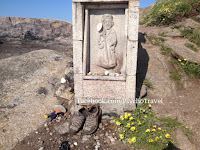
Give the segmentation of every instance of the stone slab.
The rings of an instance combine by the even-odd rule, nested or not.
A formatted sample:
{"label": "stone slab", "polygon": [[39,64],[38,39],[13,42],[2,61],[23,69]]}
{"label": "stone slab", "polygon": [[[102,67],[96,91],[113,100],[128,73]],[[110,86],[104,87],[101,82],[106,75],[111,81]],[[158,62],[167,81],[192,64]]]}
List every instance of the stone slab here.
{"label": "stone slab", "polygon": [[84,13],[83,5],[80,4],[82,3],[72,3],[72,16],[73,32],[73,40],[83,40],[83,25],[84,27],[83,23]]}
{"label": "stone slab", "polygon": [[79,98],[83,97],[83,83],[82,74],[74,74],[74,84],[75,98]]}
{"label": "stone slab", "polygon": [[83,41],[77,41],[73,40],[73,61],[74,73],[76,74],[80,74],[84,71],[82,71],[83,65],[82,60],[83,62],[82,54],[83,56],[82,52],[83,53],[82,51],[83,47]]}
{"label": "stone slab", "polygon": [[126,95],[126,91],[125,86],[126,88],[126,82],[122,81],[111,81],[93,80],[83,80],[83,97],[88,98],[95,98],[112,99],[124,99]]}
{"label": "stone slab", "polygon": [[126,70],[128,77],[129,75],[133,76],[136,75],[137,61],[138,44],[138,41],[128,41],[127,48],[127,70],[126,68],[127,72]]}

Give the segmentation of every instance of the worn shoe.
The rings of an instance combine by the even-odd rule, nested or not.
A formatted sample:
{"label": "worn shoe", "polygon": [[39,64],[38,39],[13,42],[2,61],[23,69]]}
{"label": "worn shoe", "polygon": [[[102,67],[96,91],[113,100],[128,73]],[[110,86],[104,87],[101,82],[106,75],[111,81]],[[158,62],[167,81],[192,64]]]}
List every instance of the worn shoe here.
{"label": "worn shoe", "polygon": [[99,106],[96,104],[95,104],[91,106],[88,111],[88,115],[85,122],[83,129],[83,134],[87,134],[87,135],[91,134],[96,131],[96,130],[98,127],[99,119],[101,114],[101,110]]}
{"label": "worn shoe", "polygon": [[71,121],[69,125],[69,133],[74,135],[75,134],[80,130],[83,125],[85,121],[88,110],[86,107],[82,107],[74,116]]}

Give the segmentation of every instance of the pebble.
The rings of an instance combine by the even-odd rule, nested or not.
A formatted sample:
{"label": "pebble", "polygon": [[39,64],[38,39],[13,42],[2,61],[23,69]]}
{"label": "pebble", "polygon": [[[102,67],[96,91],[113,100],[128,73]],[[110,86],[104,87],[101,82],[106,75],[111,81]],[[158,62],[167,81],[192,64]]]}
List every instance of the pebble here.
{"label": "pebble", "polygon": [[96,145],[95,148],[95,150],[99,150],[97,149],[101,146]]}
{"label": "pebble", "polygon": [[104,135],[103,133],[98,136],[102,137],[104,136]]}
{"label": "pebble", "polygon": [[88,140],[87,135],[84,135],[82,138],[83,143],[84,142]]}
{"label": "pebble", "polygon": [[73,143],[72,145],[71,143],[70,148],[73,149],[74,147]]}
{"label": "pebble", "polygon": [[37,150],[44,150],[44,147],[41,147]]}
{"label": "pebble", "polygon": [[97,140],[97,145],[100,146],[100,142],[98,141]]}
{"label": "pebble", "polygon": [[81,132],[80,132],[76,134],[79,136],[81,136]]}
{"label": "pebble", "polygon": [[38,134],[38,131],[34,132],[37,134]]}
{"label": "pebble", "polygon": [[94,139],[97,140],[100,138],[98,136],[94,136]]}
{"label": "pebble", "polygon": [[111,125],[113,123],[115,122],[112,120],[110,120]]}
{"label": "pebble", "polygon": [[52,132],[48,133],[52,136],[53,135]]}
{"label": "pebble", "polygon": [[108,136],[108,132],[106,132],[105,135]]}
{"label": "pebble", "polygon": [[99,126],[100,130],[102,127],[102,123],[100,123]]}
{"label": "pebble", "polygon": [[74,142],[74,145],[77,146],[79,144],[76,142]]}

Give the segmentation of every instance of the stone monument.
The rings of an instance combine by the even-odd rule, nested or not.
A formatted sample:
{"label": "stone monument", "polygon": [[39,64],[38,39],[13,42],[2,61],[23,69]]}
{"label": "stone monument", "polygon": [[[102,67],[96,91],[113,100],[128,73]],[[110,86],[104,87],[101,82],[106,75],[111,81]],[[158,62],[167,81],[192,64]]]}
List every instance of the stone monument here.
{"label": "stone monument", "polygon": [[137,54],[138,48],[138,36],[139,14],[139,0],[73,0],[73,53],[75,92],[75,98],[77,106],[95,102],[100,103],[103,114],[110,113],[114,113],[119,114],[125,111],[133,110],[135,107],[136,83]]}

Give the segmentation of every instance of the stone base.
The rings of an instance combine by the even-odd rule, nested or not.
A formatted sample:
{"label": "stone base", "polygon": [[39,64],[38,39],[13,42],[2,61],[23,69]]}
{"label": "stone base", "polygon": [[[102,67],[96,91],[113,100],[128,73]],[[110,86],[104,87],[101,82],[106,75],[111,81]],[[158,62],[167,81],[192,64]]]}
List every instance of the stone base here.
{"label": "stone base", "polygon": [[125,112],[129,112],[135,109],[136,107],[136,103],[135,105],[134,101],[122,99],[121,100],[101,99],[92,99],[76,98],[75,101],[75,108],[73,114],[76,110],[77,111],[83,106],[87,105],[88,107],[93,104],[99,104],[102,111],[102,116],[108,115],[106,116],[120,115],[124,113]]}

